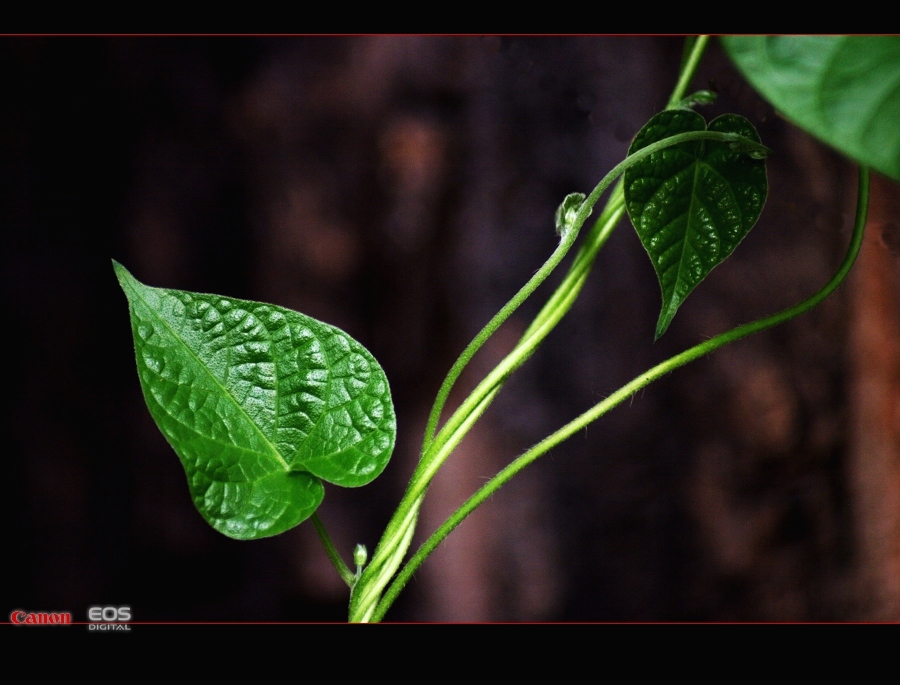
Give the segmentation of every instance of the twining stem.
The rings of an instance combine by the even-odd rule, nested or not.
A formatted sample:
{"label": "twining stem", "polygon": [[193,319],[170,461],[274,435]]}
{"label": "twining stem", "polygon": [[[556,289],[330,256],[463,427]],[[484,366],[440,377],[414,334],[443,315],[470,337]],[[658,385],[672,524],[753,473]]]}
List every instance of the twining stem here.
{"label": "twining stem", "polygon": [[[559,321],[575,301],[583,286],[599,251],[610,236],[625,211],[623,182],[619,182],[611,193],[603,212],[595,223],[578,252],[570,269],[563,281],[536,317],[523,336],[522,341],[527,340],[533,330],[543,325],[544,320],[551,319]],[[683,60],[678,81],[672,92],[666,108],[671,109],[680,105],[691,82],[707,45],[710,36],[703,35],[687,39],[690,44]]]}
{"label": "twining stem", "polygon": [[[354,587],[350,604],[350,621],[365,621],[371,619],[381,593],[398,567],[408,548],[425,491],[436,471],[497,394],[508,376],[526,360],[571,307],[581,290],[599,249],[603,246],[624,212],[624,195],[621,182],[616,187],[578,254],[568,274],[512,352],[476,389],[444,426],[438,435],[432,438],[443,406],[459,374],[481,345],[521,303],[539,283],[517,300],[534,279],[488,324],[458,359],[441,388],[429,419],[419,463],[405,494],[384,532],[371,562]],[[682,100],[708,42],[706,35],[694,41],[682,65],[678,82],[670,97],[668,107],[673,107]],[[639,153],[653,154],[649,145],[619,165],[597,186],[580,208],[572,232],[579,230],[602,193],[623,169],[642,158]],[[693,132],[684,136],[700,133],[696,138],[683,138],[677,142],[698,139],[718,139],[705,132]],[[677,143],[669,139],[660,143],[659,149]]]}
{"label": "twining stem", "polygon": [[609,238],[625,211],[623,184],[621,180],[612,191],[604,211],[595,223],[575,257],[569,271],[560,285],[526,330],[516,348],[518,348],[531,338],[534,331],[545,326],[548,321],[558,322],[568,311],[580,293],[584,285],[599,251]]}
{"label": "twining stem", "polygon": [[326,529],[317,512],[312,513],[311,520],[320,539],[327,555],[332,564],[335,568],[343,581],[344,581],[351,589],[356,581],[356,576],[344,562],[331,540]]}
{"label": "twining stem", "polygon": [[426,426],[422,450],[423,457],[433,440],[440,414],[453,387],[461,372],[486,341],[533,292],[543,282],[562,260],[576,240],[582,224],[591,211],[589,206],[586,213],[580,211],[575,223],[565,230],[557,247],[546,262],[518,292],[491,320],[476,336],[460,355],[448,373],[437,395]]}
{"label": "twining stem", "polygon": [[[561,287],[556,292],[562,294],[552,310],[539,314],[512,352],[493,369],[461,405],[431,442],[423,454],[417,474],[427,481],[433,473],[462,438],[467,430],[476,408],[486,408],[485,399],[531,356],[540,343],[559,321],[571,305],[578,293],[565,290]],[[710,140],[754,145],[754,149],[765,155],[767,148],[737,134],[707,131],[693,131],[675,135],[647,146],[629,156],[610,171],[585,200],[580,210],[576,228],[582,224],[593,205],[614,180],[628,168],[654,153],[671,146],[697,140]],[[614,210],[605,212],[608,218],[604,226],[615,224],[608,219],[619,212]]]}
{"label": "twining stem", "polygon": [[[447,396],[460,372],[483,343],[551,272],[569,249],[578,232],[602,194],[629,167],[663,149],[686,142],[697,140],[711,140],[721,142],[751,144],[754,150],[764,155],[769,151],[766,147],[734,133],[704,131],[681,133],[649,145],[630,155],[608,173],[585,199],[572,226],[552,256],[536,274],[476,337],[459,358],[442,386],[431,413],[423,447],[422,463],[427,464],[432,446],[440,441],[443,434],[452,435],[454,421],[464,421],[470,407],[480,403],[483,396],[499,382],[506,378],[534,352],[538,345],[569,308],[561,303],[574,301],[572,289],[565,282],[559,287],[548,305],[536,318],[514,350],[489,374],[449,420],[437,437],[429,439]],[[616,201],[604,211],[604,217],[601,245],[616,223],[610,215],[620,216],[619,198],[610,198]],[[573,265],[574,279],[581,285],[593,260],[587,258]],[[537,335],[542,329],[545,335]]]}
{"label": "twining stem", "polygon": [[[621,182],[613,191],[602,214],[595,223],[585,244],[579,251],[575,260],[566,277],[523,336],[520,346],[529,338],[533,330],[541,326],[544,319],[553,318],[558,322],[578,296],[597,254],[617,224],[624,211],[624,193]],[[461,354],[447,375],[438,393],[428,419],[422,451],[422,456],[433,441],[438,421],[446,400],[463,369],[484,343],[546,277],[568,250],[564,239],[545,265],[517,294],[479,333]],[[666,107],[674,107],[682,101],[708,43],[709,36],[690,37],[679,78]],[[602,181],[584,204],[583,209],[587,209],[582,220],[578,221],[571,237],[572,242],[604,189]],[[559,314],[561,305],[565,310]]]}
{"label": "twining stem", "polygon": [[859,174],[857,207],[853,235],[843,262],[831,280],[818,292],[803,302],[768,317],[738,327],[695,346],[659,364],[640,375],[605,399],[534,446],[511,463],[483,486],[437,529],[410,559],[385,592],[370,620],[379,622],[410,578],[437,546],[476,508],[520,471],[553,448],[608,412],[632,395],[669,372],[730,343],[788,321],[810,310],[835,291],[850,272],[861,247],[866,220],[869,197],[869,171],[867,167],[860,167]]}
{"label": "twining stem", "polygon": [[[419,507],[425,491],[436,472],[489,405],[509,376],[527,360],[573,304],[594,258],[586,257],[572,272],[576,276],[563,283],[551,299],[554,305],[552,309],[545,308],[510,354],[493,369],[453,414],[432,441],[426,440],[422,456],[408,488],[385,532],[366,573],[359,594],[355,594],[351,602],[351,616],[362,619],[373,608],[375,599],[388,582],[399,562],[394,561],[403,540],[408,540],[410,536],[406,526],[414,525],[415,518],[409,514]],[[611,170],[584,201],[570,230],[573,234],[584,223],[592,207],[610,184],[630,166],[667,147],[697,140],[710,140],[742,144],[764,153],[765,147],[737,134],[711,131],[693,131],[675,135],[647,146],[631,155]],[[605,241],[621,214],[622,208],[614,204],[601,215],[601,221],[606,218],[599,233]],[[523,288],[503,311],[508,316],[533,289]],[[445,398],[452,386],[453,376],[441,387]],[[558,250],[545,265],[556,264],[562,257]],[[439,398],[431,415],[436,416],[442,404]],[[549,272],[543,268],[537,273],[543,280]],[[473,354],[477,347],[474,342],[467,350]],[[492,321],[482,332],[494,330]],[[465,354],[459,360],[468,361]],[[569,237],[565,233],[563,243]]]}
{"label": "twining stem", "polygon": [[684,97],[704,52],[709,39],[709,35],[702,35],[693,40],[690,51],[683,62],[679,79],[677,84],[671,95],[666,109],[677,106]]}

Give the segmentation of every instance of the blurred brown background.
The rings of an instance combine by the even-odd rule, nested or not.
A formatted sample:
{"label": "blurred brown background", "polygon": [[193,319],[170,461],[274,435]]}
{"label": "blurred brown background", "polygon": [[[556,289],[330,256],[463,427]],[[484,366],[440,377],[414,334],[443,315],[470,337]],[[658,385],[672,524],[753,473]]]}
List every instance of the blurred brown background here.
{"label": "blurred brown background", "polygon": [[[275,539],[243,544],[218,535],[194,511],[179,463],[142,404],[126,307],[109,262],[114,257],[149,285],[213,292],[292,307],[345,329],[379,358],[392,384],[399,425],[397,449],[383,477],[359,491],[328,487],[320,513],[347,559],[357,541],[373,547],[412,470],[427,412],[445,372],[468,341],[549,255],[555,244],[553,212],[567,192],[587,191],[624,156],[632,135],[668,100],[682,52],[680,38],[356,37],[348,38],[4,38],[0,48],[6,96],[2,114],[2,261],[8,402],[7,576],[3,618],[13,608],[72,611],[77,621],[92,604],[130,604],[136,620],[343,620],[347,596],[308,523]],[[412,582],[388,618],[433,621],[900,620],[900,233],[896,184],[878,183],[865,253],[847,285],[815,311],[780,328],[739,343],[662,379],[530,468],[460,527]],[[769,202],[758,225],[733,256],[690,297],[661,341],[651,343],[661,298],[651,264],[626,220],[608,242],[577,305],[540,350],[516,375],[435,482],[425,507],[419,539],[513,457],[648,367],[707,337],[798,302],[825,284],[842,258],[852,225],[856,169],[781,119],[746,86],[713,42],[694,83],[720,93],[707,118],[728,111],[747,115],[771,149]],[[488,344],[460,385],[470,387],[509,350],[560,278],[556,274]]]}

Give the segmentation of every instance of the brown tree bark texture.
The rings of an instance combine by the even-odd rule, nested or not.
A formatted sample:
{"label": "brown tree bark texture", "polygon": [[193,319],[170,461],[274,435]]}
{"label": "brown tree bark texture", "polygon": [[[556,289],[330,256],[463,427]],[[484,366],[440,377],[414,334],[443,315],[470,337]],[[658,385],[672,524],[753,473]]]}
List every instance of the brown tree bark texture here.
{"label": "brown tree bark texture", "polygon": [[900,620],[900,261],[900,193],[897,184],[874,175],[866,236],[855,270],[851,332],[853,412],[850,462],[857,531],[859,571],[864,617],[873,620]]}

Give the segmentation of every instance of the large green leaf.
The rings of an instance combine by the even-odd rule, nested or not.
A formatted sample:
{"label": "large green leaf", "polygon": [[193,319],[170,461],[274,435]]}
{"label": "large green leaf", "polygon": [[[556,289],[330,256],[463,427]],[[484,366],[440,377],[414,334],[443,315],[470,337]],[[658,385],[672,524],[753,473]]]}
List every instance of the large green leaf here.
{"label": "large green leaf", "polygon": [[723,39],[726,50],[751,84],[791,121],[854,159],[900,181],[900,37],[854,36],[740,36]]}
{"label": "large green leaf", "polygon": [[114,262],[115,271],[129,302],[139,378],[150,413],[182,461],[195,505],[212,527],[235,539],[253,539],[282,533],[309,517],[323,500],[323,480],[342,486],[364,486],[383,471],[393,450],[396,430],[395,416],[385,373],[368,351],[342,331],[294,311],[272,305],[205,294],[148,287],[138,282],[123,266]]}
{"label": "large green leaf", "polygon": [[[757,221],[767,196],[767,181],[764,161],[740,150],[738,144],[708,141],[695,141],[670,147],[653,154],[628,169],[625,174],[625,201],[630,218],[654,266],[661,286],[663,303],[656,330],[656,339],[665,332],[679,307],[695,287],[732,252]],[[707,126],[703,116],[689,110],[667,110],[656,115],[639,131],[629,150],[631,154],[655,142],[680,133],[706,130]],[[737,134],[758,142],[760,136],[744,117],[727,113],[711,121],[707,130]]]}

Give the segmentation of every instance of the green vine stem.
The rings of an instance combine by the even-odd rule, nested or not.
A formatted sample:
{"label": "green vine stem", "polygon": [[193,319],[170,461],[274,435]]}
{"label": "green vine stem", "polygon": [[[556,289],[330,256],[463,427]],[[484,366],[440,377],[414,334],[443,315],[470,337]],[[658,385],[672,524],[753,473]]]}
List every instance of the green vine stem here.
{"label": "green vine stem", "polygon": [[487,340],[534,291],[560,263],[576,240],[582,224],[587,217],[582,218],[583,212],[579,211],[575,224],[566,228],[557,247],[546,262],[518,292],[490,321],[476,336],[457,359],[440,388],[429,416],[423,441],[422,454],[423,456],[433,440],[439,418],[448,397],[456,381],[465,367]]}
{"label": "green vine stem", "polygon": [[810,310],[835,291],[850,272],[861,247],[866,220],[869,197],[869,171],[867,167],[860,167],[859,174],[857,207],[853,234],[844,260],[831,280],[818,292],[803,302],[768,317],[738,327],[695,346],[651,368],[584,413],[549,436],[520,456],[482,487],[437,529],[410,559],[388,588],[371,617],[371,621],[380,621],[410,578],[437,546],[476,508],[521,470],[652,382],[680,367],[730,343],[788,321]]}
{"label": "green vine stem", "polygon": [[[423,489],[446,458],[468,431],[473,421],[481,415],[506,379],[528,359],[568,310],[578,293],[566,293],[553,311],[542,317],[538,317],[514,349],[482,381],[454,413],[431,443],[423,456],[413,480]],[[722,142],[749,144],[760,154],[766,154],[768,148],[736,134],[707,131],[693,131],[675,135],[647,146],[628,157],[611,170],[587,197],[578,213],[575,228],[580,227],[601,195],[625,170],[648,156],[668,147],[696,140],[711,140]]]}
{"label": "green vine stem", "polygon": [[709,39],[708,35],[697,36],[690,45],[690,49],[687,53],[683,62],[678,81],[668,101],[667,108],[672,108],[677,106],[684,97],[701,59]]}
{"label": "green vine stem", "polygon": [[314,512],[311,517],[312,522],[328,557],[343,581],[344,581],[351,589],[356,581],[356,576],[344,562],[331,540],[324,525],[317,512]]}
{"label": "green vine stem", "polygon": [[[401,548],[401,541],[410,537],[407,527],[416,521],[411,512],[416,511],[433,476],[476,421],[484,412],[510,375],[526,361],[569,309],[577,296],[587,271],[578,280],[578,290],[565,290],[562,297],[556,300],[556,306],[543,317],[539,316],[513,351],[492,370],[461,405],[431,442],[427,445],[405,495],[388,526],[371,562],[363,576],[362,591],[351,599],[351,612],[362,619],[370,609],[374,609],[374,599],[386,585],[396,567],[394,557]],[[593,206],[602,194],[628,167],[667,147],[697,140],[711,140],[730,143],[739,142],[762,154],[767,153],[767,148],[737,134],[709,131],[693,131],[675,135],[652,144],[631,155],[611,170],[584,201],[569,232],[574,234],[588,217]],[[509,313],[519,306],[533,289],[523,288],[502,311]],[[611,231],[621,209],[608,209],[606,225]],[[556,265],[562,257],[557,249],[545,265]],[[445,398],[453,384],[445,382],[442,390]],[[493,320],[482,332],[495,330]],[[542,268],[538,273],[543,280],[549,273]],[[439,411],[442,403],[440,396],[434,407]],[[465,354],[459,360],[469,361]]]}
{"label": "green vine stem", "polygon": [[[564,238],[551,257],[517,294],[479,333],[461,354],[447,375],[438,393],[428,419],[422,451],[422,456],[433,440],[438,421],[448,396],[463,369],[486,341],[518,307],[545,279],[567,252],[597,200],[605,189],[602,181],[585,201],[587,213],[580,213],[569,242]],[[519,345],[528,340],[535,329],[542,327],[545,320],[551,318],[561,319],[556,316],[561,306],[567,311],[580,292],[597,254],[617,224],[624,211],[624,194],[620,183],[612,193],[603,212],[594,225],[584,246],[579,252],[566,278],[526,331]],[[681,102],[705,50],[709,37],[705,35],[690,39],[677,83],[670,97],[667,108],[675,107]]]}
{"label": "green vine stem", "polygon": [[[621,182],[613,190],[604,210],[593,226],[566,276],[512,352],[474,391],[436,436],[432,438],[445,402],[460,373],[485,341],[543,280],[552,268],[535,283],[535,276],[472,341],[451,369],[439,392],[429,418],[419,462],[404,496],[387,526],[370,563],[351,592],[350,621],[365,621],[371,618],[381,593],[399,566],[410,542],[424,494],[433,475],[476,420],[487,408],[510,374],[527,360],[541,342],[569,310],[580,292],[599,251],[624,213],[624,195]],[[705,132],[690,132],[658,143],[644,148],[611,171],[582,204],[570,233],[576,234],[590,214],[594,205],[610,183],[632,163],[657,150],[681,142],[699,139],[722,139]],[[668,107],[675,107],[683,98],[708,42],[708,36],[700,36],[691,45],[680,71],[679,79],[670,97]],[[562,244],[549,259],[555,258]]]}
{"label": "green vine stem", "polygon": [[[553,307],[543,317],[539,314],[516,347],[479,385],[452,416],[438,435],[429,441],[428,437],[436,424],[437,419],[456,378],[481,345],[553,270],[568,250],[601,195],[626,169],[660,150],[686,142],[697,140],[709,140],[749,145],[755,153],[766,155],[769,148],[736,134],[708,131],[693,131],[675,135],[647,146],[626,158],[610,171],[584,200],[571,227],[564,236],[559,247],[535,275],[479,334],[459,358],[441,388],[432,411],[425,439],[422,460],[425,470],[430,466],[429,454],[439,451],[443,435],[448,434],[445,440],[449,442],[456,431],[456,424],[467,421],[472,407],[482,404],[483,399],[497,384],[502,382],[533,354],[540,343],[570,308],[590,268],[589,264],[578,265],[578,290],[560,287],[557,292],[562,291],[562,298],[553,299]],[[603,213],[608,217],[602,224],[610,228],[603,233],[605,240],[615,223],[609,220],[609,214],[619,214],[608,210]]]}
{"label": "green vine stem", "polygon": [[[560,285],[526,331],[520,344],[527,340],[535,329],[542,327],[545,321],[554,319],[558,322],[562,317],[559,313],[560,308],[566,313],[580,293],[589,274],[597,255],[612,233],[625,211],[623,185],[620,181],[612,191],[603,212],[595,223],[577,254],[569,271]],[[708,43],[710,36],[702,35],[695,38],[689,38],[677,83],[671,94],[666,109],[678,108],[684,98]]]}

